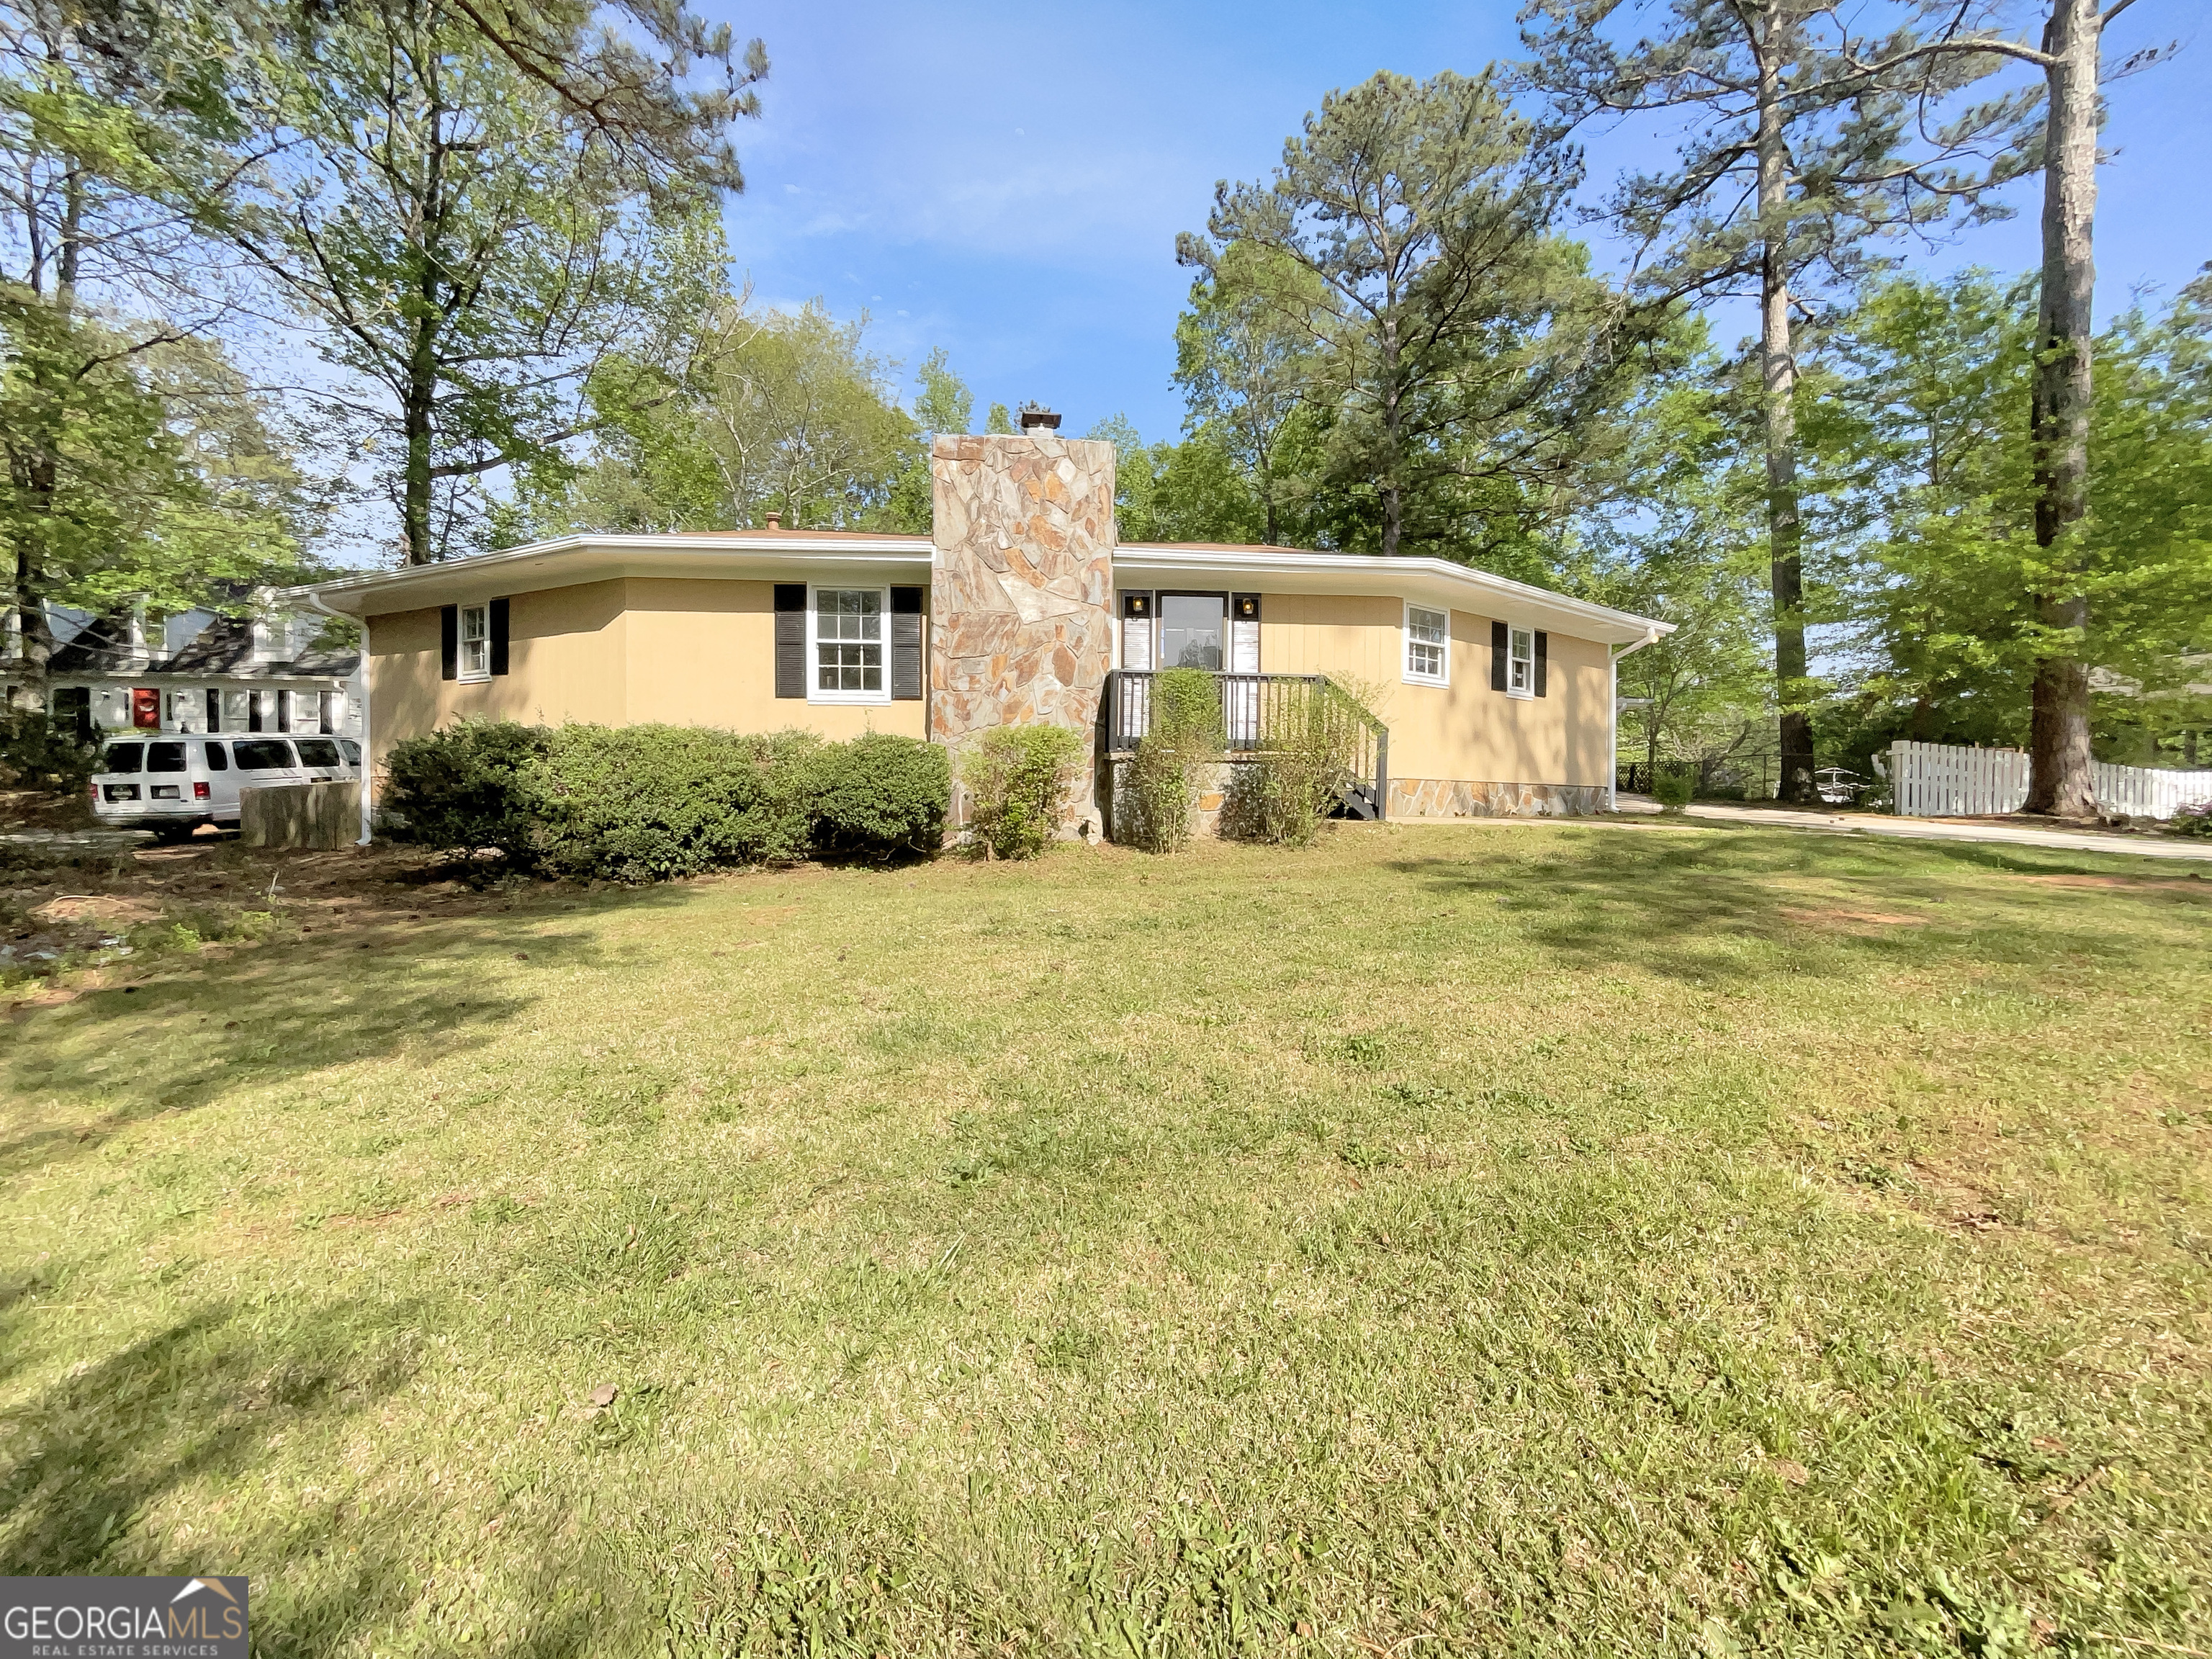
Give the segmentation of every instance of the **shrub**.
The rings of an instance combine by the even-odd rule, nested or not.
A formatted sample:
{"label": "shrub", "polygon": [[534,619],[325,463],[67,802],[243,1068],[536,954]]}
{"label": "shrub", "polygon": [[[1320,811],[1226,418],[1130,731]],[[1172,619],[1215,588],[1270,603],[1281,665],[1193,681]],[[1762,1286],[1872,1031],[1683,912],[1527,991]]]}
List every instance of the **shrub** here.
{"label": "shrub", "polygon": [[465,722],[398,745],[392,757],[390,805],[404,819],[404,837],[453,852],[498,848],[515,868],[535,868],[556,876],[644,884],[732,866],[798,862],[819,849],[882,860],[905,851],[933,851],[941,839],[950,783],[944,751],[916,739],[873,734],[837,745],[799,731],[760,736],[670,726],[529,727],[509,722]]}
{"label": "shrub", "polygon": [[482,848],[496,848],[518,866],[532,862],[541,805],[534,794],[536,763],[543,757],[552,734],[544,728],[512,722],[470,720],[397,744],[388,758],[386,805],[395,818],[397,837],[445,850],[468,853]]}
{"label": "shrub", "polygon": [[1116,838],[1153,852],[1172,852],[1188,842],[1200,788],[1207,772],[1222,760],[1223,736],[1220,694],[1217,679],[1203,670],[1179,668],[1162,672],[1150,682],[1149,728],[1125,767],[1116,789]]}
{"label": "shrub", "polygon": [[2173,832],[2181,835],[2212,838],[2212,802],[2179,809],[2170,823]]}
{"label": "shrub", "polygon": [[969,796],[969,822],[988,856],[1011,860],[1036,856],[1060,826],[1064,797],[1081,755],[1084,741],[1075,731],[1060,726],[1025,725],[994,727],[965,751],[961,761],[961,780]]}
{"label": "shrub", "polygon": [[1681,811],[1692,800],[1694,785],[1693,775],[1686,769],[1669,768],[1656,771],[1651,786],[1652,794],[1664,810],[1672,812]]}
{"label": "shrub", "polygon": [[542,814],[534,841],[537,860],[553,874],[638,884],[691,875],[724,866],[798,861],[810,851],[816,789],[825,744],[807,733],[787,732],[762,737],[653,724],[618,728],[578,724],[556,729],[536,769],[536,793]]}
{"label": "shrub", "polygon": [[96,767],[100,745],[98,738],[78,738],[73,720],[54,721],[41,711],[0,713],[0,785],[65,797],[82,795]]}
{"label": "shrub", "polygon": [[1275,726],[1269,749],[1232,766],[1230,787],[1224,805],[1223,833],[1237,838],[1295,846],[1309,845],[1352,776],[1360,730],[1349,700],[1329,686],[1310,684],[1285,688],[1271,714]]}
{"label": "shrub", "polygon": [[920,739],[883,733],[871,733],[823,750],[817,764],[813,811],[813,841],[816,849],[882,860],[904,854],[932,854],[942,845],[950,793],[949,758],[942,747]]}

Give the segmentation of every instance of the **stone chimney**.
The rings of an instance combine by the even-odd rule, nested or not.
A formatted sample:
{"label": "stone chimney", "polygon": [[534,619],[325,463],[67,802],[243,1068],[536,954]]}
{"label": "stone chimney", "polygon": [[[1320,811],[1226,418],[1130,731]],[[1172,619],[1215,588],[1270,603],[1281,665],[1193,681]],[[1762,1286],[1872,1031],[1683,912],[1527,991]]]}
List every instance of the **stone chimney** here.
{"label": "stone chimney", "polygon": [[[1066,803],[1074,825],[1097,824],[1093,742],[1110,653],[1115,450],[1110,442],[1060,439],[1047,427],[1020,435],[939,435],[932,444],[933,556],[930,652],[932,738],[957,754],[970,738],[995,726],[1042,723],[1066,726],[1083,738],[1079,775]],[[955,822],[964,820],[965,808],[956,790]]]}

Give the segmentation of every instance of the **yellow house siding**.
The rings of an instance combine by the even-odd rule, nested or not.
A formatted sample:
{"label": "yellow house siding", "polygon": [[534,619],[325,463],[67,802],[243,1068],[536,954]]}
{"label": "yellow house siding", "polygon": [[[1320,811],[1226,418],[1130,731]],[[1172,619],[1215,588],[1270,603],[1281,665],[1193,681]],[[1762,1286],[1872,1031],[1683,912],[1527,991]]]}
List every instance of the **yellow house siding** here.
{"label": "yellow house siding", "polygon": [[773,696],[773,584],[764,580],[627,578],[513,594],[509,600],[509,671],[481,683],[442,680],[439,609],[427,608],[369,617],[370,742],[379,757],[398,742],[465,717],[505,718],[550,725],[586,721],[612,725],[658,722],[759,732],[796,726],[840,739],[872,730],[925,738],[927,703],[913,700],[880,705],[815,704]]}
{"label": "yellow house siding", "polygon": [[1443,687],[1407,683],[1403,670],[1403,602],[1399,597],[1267,593],[1261,605],[1261,669],[1269,672],[1329,674],[1372,694],[1371,708],[1390,731],[1390,772],[1395,778],[1603,786],[1610,774],[1607,653],[1604,644],[1550,632],[1546,697],[1516,698],[1490,689],[1491,618],[1455,609],[1450,611],[1449,684]]}
{"label": "yellow house siding", "polygon": [[774,696],[773,582],[763,580],[635,578],[628,580],[629,720],[756,732],[799,727],[840,740],[872,731],[921,738],[927,737],[926,702],[907,701],[879,704],[812,703]]}

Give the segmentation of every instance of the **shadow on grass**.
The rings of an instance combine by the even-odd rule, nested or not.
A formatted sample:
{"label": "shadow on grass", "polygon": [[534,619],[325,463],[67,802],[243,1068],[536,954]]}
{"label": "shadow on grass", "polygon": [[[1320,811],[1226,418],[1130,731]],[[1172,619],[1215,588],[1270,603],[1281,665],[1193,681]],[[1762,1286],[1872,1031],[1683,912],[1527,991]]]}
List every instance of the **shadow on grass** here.
{"label": "shadow on grass", "polygon": [[[7,1455],[0,1460],[0,1540],[12,1572],[49,1576],[198,1571],[245,1572],[252,1579],[255,1651],[276,1654],[328,1652],[409,1615],[438,1568],[418,1547],[447,1503],[428,1489],[394,1497],[389,1469],[342,1462],[339,1437],[350,1422],[374,1423],[417,1373],[434,1311],[400,1301],[377,1304],[352,1300],[313,1309],[216,1303],[69,1375],[1,1418]],[[478,1651],[538,1656],[574,1653],[589,1644],[588,1611],[556,1594],[576,1570],[550,1538],[520,1536],[544,1524],[510,1509],[501,1513],[508,1558],[534,1586],[520,1598],[541,1612],[529,1626],[478,1646]],[[223,1498],[234,1484],[253,1480],[279,1437],[323,1443],[330,1457],[277,1520],[247,1540],[225,1533]],[[177,1509],[178,1497],[197,1489],[212,1493],[217,1506],[204,1518]],[[186,1527],[201,1548],[213,1553],[179,1558],[176,1540]]]}
{"label": "shadow on grass", "polygon": [[[526,973],[610,965],[594,933],[569,925],[579,915],[573,907],[555,914],[524,909],[404,925],[392,921],[216,955],[172,957],[151,980],[86,993],[65,1004],[30,1012],[7,1036],[8,1069],[19,1108],[0,1136],[0,1176],[94,1147],[108,1135],[157,1114],[191,1111],[225,1094],[387,1054],[404,1042],[441,1055],[483,1046],[500,1026],[531,1008],[536,995],[484,971],[495,963]],[[595,896],[582,908],[590,915],[681,902],[682,892],[658,889]]]}
{"label": "shadow on grass", "polygon": [[[1755,836],[1723,831],[1694,836],[1595,836],[1515,861],[1443,857],[1396,860],[1388,866],[1443,898],[1493,897],[1533,940],[1581,967],[1616,963],[1698,983],[1763,979],[1775,970],[1772,956],[1744,954],[1740,945],[1751,939],[1793,955],[1796,971],[1820,973],[1871,956],[1901,965],[1943,962],[1970,955],[1979,963],[2043,962],[2059,953],[2127,961],[2154,946],[2131,942],[2115,929],[2039,905],[2031,913],[2005,914],[2007,898],[2034,901],[2048,891],[2023,883],[2015,895],[1957,886],[1955,878],[1992,874],[2106,877],[2106,869],[2064,856],[2039,858],[2003,848],[1960,843],[1881,844],[1861,839]],[[2212,921],[2212,896],[2156,888],[2130,893],[2124,885],[2109,896],[2159,902]],[[1862,884],[1857,894],[1788,890],[1790,878]],[[1954,912],[1928,901],[1977,900]]]}

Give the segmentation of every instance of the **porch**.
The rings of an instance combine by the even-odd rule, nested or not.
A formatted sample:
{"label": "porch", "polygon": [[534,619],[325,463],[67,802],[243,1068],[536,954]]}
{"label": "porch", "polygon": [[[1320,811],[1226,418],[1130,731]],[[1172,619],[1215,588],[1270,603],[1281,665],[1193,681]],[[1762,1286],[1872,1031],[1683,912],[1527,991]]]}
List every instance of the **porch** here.
{"label": "porch", "polygon": [[[1325,675],[1206,672],[1218,693],[1225,763],[1248,763],[1314,741],[1317,726],[1340,756],[1341,777],[1336,790],[1343,816],[1378,822],[1388,815],[1389,730],[1370,710]],[[1109,671],[1102,707],[1103,756],[1107,765],[1133,754],[1151,727],[1153,684],[1162,671],[1123,668]]]}

